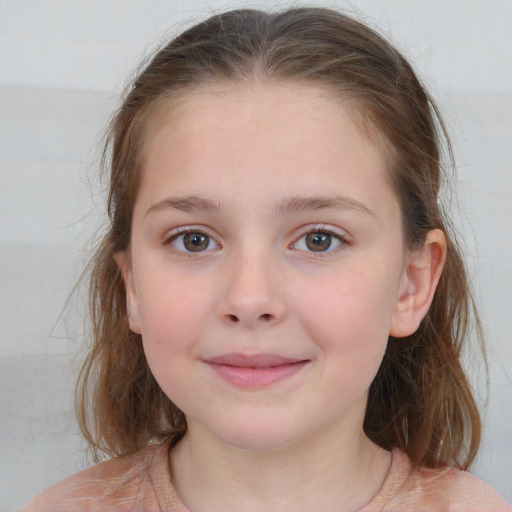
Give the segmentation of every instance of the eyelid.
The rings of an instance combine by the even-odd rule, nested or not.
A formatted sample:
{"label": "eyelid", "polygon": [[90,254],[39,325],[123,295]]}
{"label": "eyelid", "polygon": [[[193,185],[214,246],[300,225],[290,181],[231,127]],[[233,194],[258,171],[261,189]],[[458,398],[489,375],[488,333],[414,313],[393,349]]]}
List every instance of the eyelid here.
{"label": "eyelid", "polygon": [[336,227],[324,224],[315,224],[306,226],[300,230],[300,234],[292,243],[289,247],[292,248],[303,238],[308,235],[314,233],[324,233],[334,237],[341,242],[340,246],[331,250],[314,252],[316,251],[309,251],[297,249],[309,254],[312,254],[316,257],[325,257],[334,254],[348,246],[353,245],[353,241],[350,235],[346,231]]}
{"label": "eyelid", "polygon": [[[191,226],[183,226],[172,229],[166,232],[162,238],[161,244],[165,246],[170,246],[177,239],[181,236],[191,233],[199,233],[205,235],[216,244],[216,248],[220,248],[221,244],[218,240],[218,236],[212,234],[210,229],[204,226],[197,226],[193,225]],[[199,251],[195,253],[191,251],[184,251],[177,249],[174,250],[178,253],[188,255],[198,255],[209,252],[214,249],[207,249],[203,251]]]}
{"label": "eyelid", "polygon": [[[299,229],[299,235],[295,237],[293,242],[287,246],[291,249],[304,237],[313,233],[324,233],[332,236],[341,242],[340,246],[331,250],[323,251],[304,251],[319,257],[326,256],[337,252],[348,246],[353,245],[352,237],[344,230],[340,228],[325,224],[314,224],[305,226]],[[222,244],[219,241],[219,235],[213,234],[211,229],[203,225],[189,225],[178,227],[167,231],[162,238],[161,245],[168,246],[179,237],[191,233],[201,233],[207,236],[216,244],[217,248],[221,248]],[[194,254],[198,255],[202,253],[207,253],[214,249],[208,249],[195,253],[188,251],[183,251],[176,249],[176,252],[187,255]]]}

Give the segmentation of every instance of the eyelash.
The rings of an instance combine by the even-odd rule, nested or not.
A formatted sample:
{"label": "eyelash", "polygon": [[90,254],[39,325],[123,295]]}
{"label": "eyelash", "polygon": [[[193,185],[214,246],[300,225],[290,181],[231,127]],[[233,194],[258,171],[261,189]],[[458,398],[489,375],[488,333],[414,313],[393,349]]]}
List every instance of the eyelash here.
{"label": "eyelash", "polygon": [[[295,248],[303,252],[312,254],[316,257],[325,257],[341,250],[345,247],[353,244],[346,235],[343,235],[327,228],[323,225],[318,225],[312,227],[300,235],[294,242],[289,245],[289,248]],[[190,256],[196,253],[205,253],[211,251],[210,244],[213,242],[218,248],[220,244],[202,228],[190,228],[186,228],[174,231],[166,235],[162,241],[162,245],[167,246],[171,245],[181,237],[191,234],[205,235],[209,241],[206,249],[197,251],[191,251],[175,248],[177,253],[181,255]],[[299,242],[312,234],[318,234],[327,235],[340,243],[331,250],[331,243],[326,251],[317,251],[305,249],[300,249],[296,247]]]}
{"label": "eyelash", "polygon": [[299,236],[289,247],[297,246],[297,244],[311,234],[320,234],[327,235],[338,241],[340,243],[335,247],[332,250],[330,245],[325,251],[318,251],[303,249],[297,249],[306,253],[314,255],[316,257],[327,257],[342,250],[348,246],[352,245],[352,242],[347,235],[343,235],[328,228],[324,225],[317,225],[310,228]]}
{"label": "eyelash", "polygon": [[[170,233],[166,235],[162,241],[162,245],[167,246],[171,245],[175,242],[181,237],[185,237],[187,234],[191,234],[204,235],[209,239],[208,248],[212,242],[218,246],[219,246],[218,242],[201,228],[191,228],[186,228],[177,230]],[[201,251],[191,251],[175,248],[175,252],[181,255],[186,256],[190,256],[196,253],[203,253],[208,252],[212,249],[208,249]]]}

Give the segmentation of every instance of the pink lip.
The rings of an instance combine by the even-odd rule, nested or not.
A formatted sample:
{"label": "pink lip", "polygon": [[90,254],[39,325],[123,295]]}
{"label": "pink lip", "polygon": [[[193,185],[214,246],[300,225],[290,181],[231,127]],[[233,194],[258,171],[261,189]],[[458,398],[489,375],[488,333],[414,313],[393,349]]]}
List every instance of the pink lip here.
{"label": "pink lip", "polygon": [[295,358],[291,358],[270,354],[247,355],[241,354],[227,354],[207,359],[204,362],[211,368],[222,378],[232,384],[245,388],[257,388],[269,386],[275,383],[293,375],[301,370],[309,361]]}

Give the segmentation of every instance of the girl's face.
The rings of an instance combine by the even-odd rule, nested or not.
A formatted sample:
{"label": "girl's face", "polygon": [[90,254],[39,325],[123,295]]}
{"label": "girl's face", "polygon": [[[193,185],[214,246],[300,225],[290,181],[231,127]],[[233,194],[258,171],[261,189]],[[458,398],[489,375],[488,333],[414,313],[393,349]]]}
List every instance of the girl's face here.
{"label": "girl's face", "polygon": [[285,447],[330,428],[348,429],[351,424],[361,430],[368,390],[383,357],[389,335],[396,327],[403,298],[408,293],[407,262],[398,203],[387,180],[384,158],[378,146],[365,135],[341,104],[313,85],[260,83],[243,90],[229,87],[201,91],[148,127],[143,175],[133,216],[131,250],[117,257],[126,277],[131,329],[142,335],[145,352],[153,374],[167,395],[185,413],[189,425],[233,446],[263,450]]}

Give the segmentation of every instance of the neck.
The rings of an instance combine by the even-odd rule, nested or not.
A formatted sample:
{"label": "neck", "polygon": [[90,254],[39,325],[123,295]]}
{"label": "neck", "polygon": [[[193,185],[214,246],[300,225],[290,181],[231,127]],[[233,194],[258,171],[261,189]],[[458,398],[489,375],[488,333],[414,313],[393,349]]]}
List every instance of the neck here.
{"label": "neck", "polygon": [[360,427],[355,435],[340,435],[339,428],[329,428],[320,435],[302,441],[298,444],[271,451],[257,451],[242,449],[229,445],[205,432],[201,427],[192,423],[186,436],[173,450],[171,461],[173,483],[180,498],[194,512],[209,512],[239,510],[254,512],[262,510],[302,511],[321,510],[341,512],[355,511],[369,502],[379,491],[389,469],[390,454],[373,443],[365,436]]}

